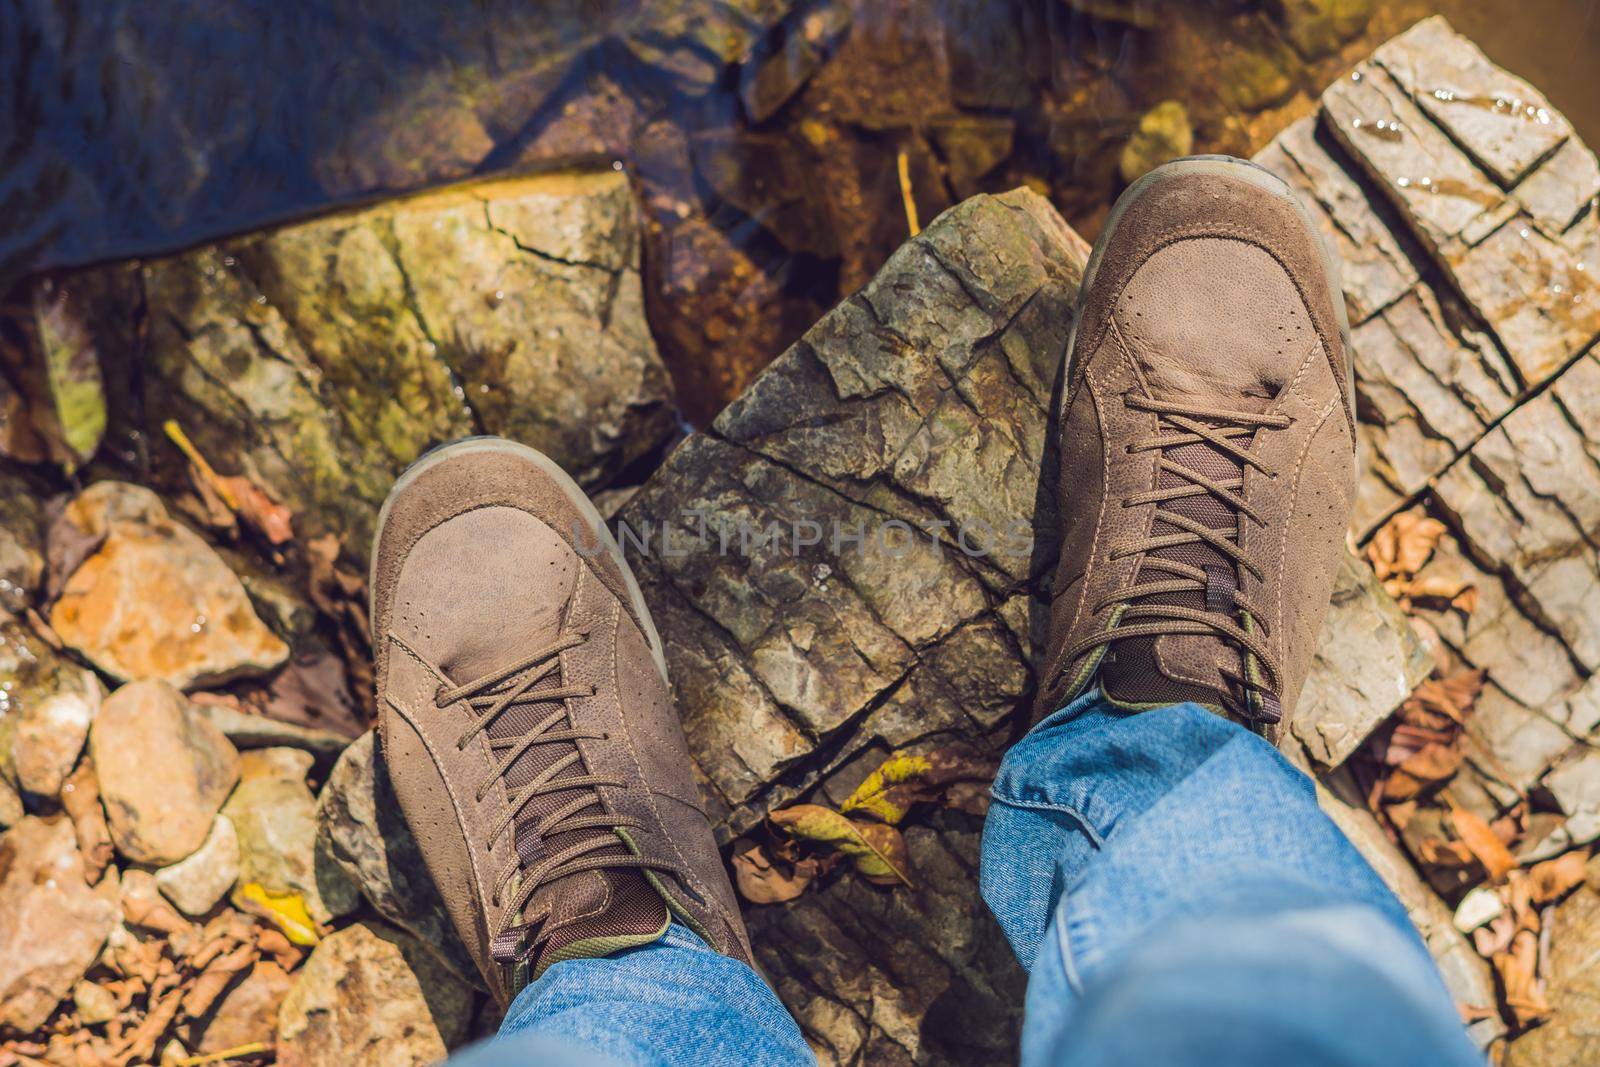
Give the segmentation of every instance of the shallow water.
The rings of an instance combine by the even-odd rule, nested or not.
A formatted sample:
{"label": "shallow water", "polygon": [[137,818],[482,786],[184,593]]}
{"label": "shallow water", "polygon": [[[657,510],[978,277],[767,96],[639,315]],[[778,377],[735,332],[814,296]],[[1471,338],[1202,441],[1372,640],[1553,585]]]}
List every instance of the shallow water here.
{"label": "shallow water", "polygon": [[970,193],[1028,184],[1046,194],[1089,237],[1119,188],[1118,154],[1141,113],[1163,99],[1183,102],[1193,122],[1194,151],[1249,152],[1311,106],[1316,91],[1376,44],[1425,14],[1441,10],[1494,59],[1536,84],[1592,144],[1600,144],[1600,0],[1442,0],[1379,4],[1362,33],[1313,61],[1292,50],[1269,7],[1243,0],[1078,0],[1082,8],[1122,10],[1120,18],[1093,17],[1060,0],[695,1],[652,4],[574,0],[527,5],[471,0],[399,5],[357,0],[133,3],[129,0],[4,0],[0,28],[0,283],[31,271],[160,252],[349,202],[488,173],[587,162],[625,165],[636,178],[645,215],[652,321],[691,420],[703,421],[840,295],[860,285],[915,224]]}

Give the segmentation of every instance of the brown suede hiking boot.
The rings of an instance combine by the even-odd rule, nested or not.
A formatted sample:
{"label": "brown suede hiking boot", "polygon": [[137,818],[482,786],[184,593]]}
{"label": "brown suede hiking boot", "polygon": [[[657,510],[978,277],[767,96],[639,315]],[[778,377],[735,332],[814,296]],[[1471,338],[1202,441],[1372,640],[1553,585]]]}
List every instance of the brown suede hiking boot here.
{"label": "brown suede hiking boot", "polygon": [[1138,709],[1193,700],[1275,739],[1302,686],[1333,586],[1355,484],[1352,390],[1345,313],[1334,260],[1288,186],[1245,161],[1211,156],[1171,162],[1140,179],[1119,199],[1087,265],[1063,390],[1059,500],[1064,527],[1037,710],[1046,714],[1097,683],[1111,702]]}
{"label": "brown suede hiking boot", "polygon": [[399,479],[383,508],[373,553],[371,621],[376,654],[380,736],[396,794],[458,931],[502,1005],[530,978],[562,959],[600,956],[659,938],[674,915],[721,953],[750,961],[748,939],[690,769],[690,755],[669,692],[660,641],[626,562],[583,492],[547,457],[510,441],[479,437],[427,454]]}

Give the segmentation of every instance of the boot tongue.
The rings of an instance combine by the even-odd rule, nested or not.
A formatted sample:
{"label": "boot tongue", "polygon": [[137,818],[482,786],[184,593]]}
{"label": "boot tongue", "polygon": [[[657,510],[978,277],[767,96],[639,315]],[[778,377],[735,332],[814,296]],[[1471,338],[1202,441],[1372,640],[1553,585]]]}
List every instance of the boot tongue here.
{"label": "boot tongue", "polygon": [[[1190,701],[1223,713],[1232,702],[1225,670],[1238,677],[1242,672],[1241,652],[1230,642],[1210,635],[1172,635],[1118,640],[1108,650],[1100,668],[1101,690],[1112,702],[1135,705],[1165,705]],[[1229,482],[1242,477],[1242,463],[1205,440],[1165,450],[1166,459],[1211,481]],[[1177,514],[1237,541],[1235,512],[1208,491],[1162,503],[1158,510]],[[1196,542],[1150,551],[1145,557],[1170,560],[1206,571],[1220,583],[1237,588],[1239,576],[1234,562],[1208,543]],[[1143,598],[1141,602],[1177,605],[1196,610],[1208,610],[1205,593],[1198,589]],[[1140,584],[1173,578],[1171,573],[1142,564],[1133,581]],[[1164,489],[1193,485],[1180,474],[1161,471],[1156,488]],[[1184,532],[1158,515],[1151,529],[1151,537]],[[1180,436],[1181,430],[1164,425],[1163,436]],[[1244,411],[1255,405],[1233,400],[1229,403]],[[1234,438],[1239,447],[1250,448],[1251,438]]]}

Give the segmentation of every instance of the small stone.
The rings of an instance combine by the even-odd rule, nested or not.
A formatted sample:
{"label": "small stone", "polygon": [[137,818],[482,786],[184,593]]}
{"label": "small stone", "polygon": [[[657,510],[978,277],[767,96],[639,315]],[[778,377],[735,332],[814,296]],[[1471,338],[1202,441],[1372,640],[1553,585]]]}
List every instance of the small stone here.
{"label": "small stone", "polygon": [[63,818],[49,821],[28,815],[0,838],[0,1025],[27,1033],[41,1025],[99,956],[102,947],[118,919],[116,905],[87,886],[71,823]]}
{"label": "small stone", "polygon": [[1504,911],[1504,905],[1497,893],[1484,886],[1478,886],[1467,893],[1458,905],[1454,914],[1454,924],[1459,931],[1466,934],[1491,921]]}
{"label": "small stone", "polygon": [[1161,164],[1191,154],[1193,131],[1188,112],[1181,102],[1169,100],[1158,104],[1140,117],[1135,132],[1123,148],[1119,164],[1123,180],[1130,183]]}
{"label": "small stone", "polygon": [[[399,808],[374,733],[370,731],[347,748],[328,777],[317,803],[316,876],[323,898],[337,915],[354,910],[363,896],[382,917],[412,933],[460,976],[476,984],[478,971],[445,910],[444,904]],[[347,902],[333,887],[351,886],[359,895]]]}
{"label": "small stone", "polygon": [[201,916],[209,912],[236,883],[240,868],[240,846],[234,825],[226,815],[218,813],[203,844],[183,860],[155,871],[154,878],[162,893],[183,912],[191,916]]}
{"label": "small stone", "polygon": [[291,747],[247,751],[241,758],[241,780],[222,810],[237,830],[239,853],[238,886],[257,884],[273,895],[301,894],[312,918],[323,924],[333,918],[319,891],[315,871],[314,848],[317,828],[316,802],[304,779],[313,759],[309,753]]}
{"label": "small stone", "polygon": [[99,542],[98,547],[71,572],[50,614],[51,625],[64,642],[90,659],[98,668],[121,680],[160,678],[182,688],[265,672],[285,662],[288,647],[259,621],[241,583],[213,549],[191,530],[172,519],[158,497],[148,489],[119,482],[100,482],[77,495],[51,530],[52,553],[71,551],[71,546]]}
{"label": "small stone", "polygon": [[93,1026],[105,1023],[116,1017],[118,1010],[115,996],[103,986],[89,980],[81,980],[74,986],[72,994],[76,1014],[80,1023],[87,1026]]}
{"label": "small stone", "polygon": [[294,979],[275,963],[263,960],[256,963],[244,980],[227,992],[206,1020],[195,1028],[189,1044],[200,1054],[212,1054],[258,1042],[270,1042],[274,1036],[279,1008],[294,984]]}
{"label": "small stone", "polygon": [[436,1064],[467,1034],[473,1002],[472,992],[408,934],[374,922],[362,922],[338,931],[321,941],[296,976],[296,982],[278,1011],[278,1060],[286,1067],[342,1067],[354,1063],[382,1064],[386,1067],[419,1067]]}
{"label": "small stone", "polygon": [[90,754],[96,766],[113,842],[120,853],[135,862],[157,865],[176,863],[203,845],[218,811],[239,777],[239,756],[232,744],[171,685],[158,679],[125,684],[104,701],[90,734]]}
{"label": "small stone", "polygon": [[76,763],[104,694],[103,686],[91,671],[82,671],[79,688],[63,691],[23,708],[17,724],[12,751],[17,778],[22,789],[48,797],[56,796]]}

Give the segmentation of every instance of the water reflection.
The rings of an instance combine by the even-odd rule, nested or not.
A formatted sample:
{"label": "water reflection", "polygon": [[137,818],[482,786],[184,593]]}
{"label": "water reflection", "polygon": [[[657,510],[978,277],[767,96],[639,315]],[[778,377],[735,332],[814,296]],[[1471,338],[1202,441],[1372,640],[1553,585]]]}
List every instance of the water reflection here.
{"label": "water reflection", "polygon": [[1596,0],[1286,5],[1335,13],[1310,25],[1285,16],[1284,5],[1237,0],[750,0],[371,3],[360,0],[132,3],[128,0],[4,0],[0,35],[0,282],[33,270],[164,251],[348,202],[508,169],[620,161],[636,178],[647,226],[651,319],[691,419],[703,421],[838,297],[864,282],[910,227],[972,192],[1028,184],[1049,195],[1073,223],[1090,235],[1143,147],[1247,152],[1310,107],[1314,92],[1374,44],[1439,7],[1498,60],[1533,79],[1591,142],[1600,142],[1600,100],[1591,63],[1600,32]]}

